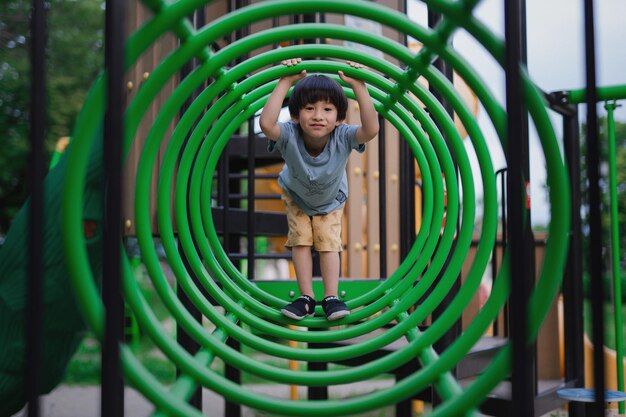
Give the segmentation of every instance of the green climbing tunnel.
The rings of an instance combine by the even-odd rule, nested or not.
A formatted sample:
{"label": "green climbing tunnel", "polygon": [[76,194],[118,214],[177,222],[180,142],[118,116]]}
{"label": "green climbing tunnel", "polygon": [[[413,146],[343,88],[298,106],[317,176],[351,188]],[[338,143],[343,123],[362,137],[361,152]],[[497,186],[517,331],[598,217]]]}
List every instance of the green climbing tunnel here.
{"label": "green climbing tunnel", "polygon": [[[142,257],[156,291],[175,323],[202,346],[196,355],[189,354],[159,322],[136,282],[126,255],[122,253],[124,298],[143,331],[182,374],[172,388],[163,386],[146,370],[126,345],[122,351],[126,381],[156,405],[158,415],[201,416],[186,400],[201,385],[233,402],[272,413],[293,416],[333,416],[355,414],[397,403],[433,385],[442,402],[432,409],[432,416],[477,415],[476,408],[493,388],[510,374],[510,347],[502,349],[484,372],[463,389],[451,372],[491,325],[509,297],[509,266],[507,253],[486,305],[445,352],[436,353],[433,346],[460,317],[478,288],[493,252],[498,224],[498,195],[493,167],[486,140],[473,115],[450,81],[431,64],[440,57],[467,83],[485,109],[502,144],[507,147],[505,110],[472,67],[450,45],[451,34],[461,28],[475,38],[501,65],[504,60],[504,44],[471,15],[477,1],[433,1],[428,4],[443,15],[443,21],[433,29],[420,26],[401,13],[372,2],[355,0],[268,0],[234,11],[195,30],[184,19],[207,1],[183,0],[173,3],[156,0],[144,0],[155,15],[127,39],[125,66],[129,69],[162,34],[175,33],[181,45],[156,66],[127,105],[123,151],[128,152],[149,106],[170,80],[191,60],[198,60],[194,70],[177,85],[160,110],[145,139],[137,169],[134,200],[136,231]],[[218,161],[231,136],[261,109],[280,76],[304,69],[336,77],[337,70],[365,81],[379,114],[395,127],[408,144],[422,174],[424,199],[422,224],[409,252],[393,274],[346,303],[354,312],[327,331],[328,322],[319,315],[296,324],[279,313],[287,299],[245,278],[229,259],[219,239],[211,210],[212,187]],[[83,227],[85,194],[90,154],[98,145],[105,107],[105,83],[102,77],[93,86],[80,115],[64,163],[65,175],[61,186],[63,251],[76,299],[90,329],[101,341],[104,336],[104,309],[99,290],[100,271],[90,260]],[[528,78],[523,78],[523,89],[532,121],[537,129],[545,157],[552,217],[544,262],[528,305],[533,339],[561,285],[567,251],[570,215],[568,182],[561,152],[542,95]],[[356,397],[338,400],[286,400],[256,393],[225,378],[209,367],[217,358],[245,372],[277,384],[331,386],[368,380],[418,359],[421,369],[389,387]],[[215,52],[206,45],[254,23],[294,13],[329,13],[361,17],[391,28],[424,44],[418,53],[375,33],[330,23],[304,23],[275,27],[246,36]],[[298,361],[329,362],[359,359],[397,340],[406,340],[402,348],[384,357],[352,367],[314,371],[293,370],[248,356],[224,343],[229,337],[269,357]],[[181,303],[162,269],[153,240],[150,200],[157,200],[158,232],[177,283],[214,330],[201,325]],[[478,175],[483,191],[482,217],[476,255],[462,283],[457,282],[471,244],[477,217],[475,181]],[[478,161],[479,171],[473,171],[466,149],[450,115],[432,92],[444,97],[461,120]],[[460,288],[443,314],[423,331],[417,328],[442,302],[455,284]],[[343,40],[369,46],[398,61],[399,66],[357,50],[336,45]],[[162,143],[168,143],[158,174],[157,195],[152,195],[152,175]],[[305,59],[297,68],[275,66],[279,61],[296,56]],[[297,44],[254,54],[259,48],[293,41]],[[312,347],[361,337],[362,342],[328,347]],[[361,62],[368,69],[353,69],[345,61]],[[304,39],[327,39],[327,43],[298,43]],[[416,81],[420,76],[427,79],[430,89]],[[302,343],[287,346],[286,340]],[[441,231],[445,208],[446,223]],[[176,121],[173,132],[168,129]]]}

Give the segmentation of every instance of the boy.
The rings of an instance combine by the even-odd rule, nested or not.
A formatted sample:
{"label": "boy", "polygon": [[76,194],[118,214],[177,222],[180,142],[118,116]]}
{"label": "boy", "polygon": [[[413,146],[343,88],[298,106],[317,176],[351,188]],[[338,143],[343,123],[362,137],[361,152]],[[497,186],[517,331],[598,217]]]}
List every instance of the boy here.
{"label": "boy", "polygon": [[[269,150],[278,149],[286,163],[279,176],[279,184],[284,192],[282,198],[286,206],[289,229],[288,240],[285,246],[291,250],[299,289],[300,297],[282,309],[281,314],[299,321],[307,315],[313,316],[316,303],[312,287],[312,245],[319,252],[324,291],[322,306],[328,320],[336,320],[344,317],[350,313],[348,307],[337,298],[340,263],[339,254],[342,250],[341,231],[342,210],[348,194],[347,185],[346,166],[349,155],[353,149],[364,153],[365,143],[377,136],[379,128],[378,117],[364,82],[347,76],[342,71],[338,72],[340,78],[352,88],[360,108],[361,126],[344,124],[348,104],[347,99],[339,83],[323,75],[306,76],[305,70],[297,74],[282,77],[269,98],[260,116],[260,127],[269,140]],[[283,101],[291,86],[297,82],[289,101],[289,109],[292,120],[286,123],[277,122]],[[287,66],[293,66],[302,61],[299,57],[281,62]],[[356,68],[362,68],[361,64],[349,63]]]}

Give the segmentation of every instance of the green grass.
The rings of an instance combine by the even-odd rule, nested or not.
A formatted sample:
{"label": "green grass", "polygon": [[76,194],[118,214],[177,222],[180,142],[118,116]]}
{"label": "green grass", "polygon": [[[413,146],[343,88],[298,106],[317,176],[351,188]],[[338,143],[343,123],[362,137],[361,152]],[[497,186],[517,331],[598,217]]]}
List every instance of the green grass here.
{"label": "green grass", "polygon": [[[611,349],[616,350],[616,345],[615,313],[614,312],[613,303],[605,302],[604,305],[604,337],[605,345]],[[591,338],[592,331],[591,326],[591,302],[585,299],[584,306],[584,329],[586,334]],[[626,336],[626,305],[623,304],[620,312],[622,319],[622,332],[623,336]],[[622,343],[626,342],[626,338],[623,339]]]}
{"label": "green grass", "polygon": [[[395,407],[391,406],[390,406],[364,413],[360,413],[356,415],[350,416],[345,417],[386,417],[395,415]],[[284,415],[276,415],[268,413],[261,411],[255,410],[254,417],[284,417]]]}

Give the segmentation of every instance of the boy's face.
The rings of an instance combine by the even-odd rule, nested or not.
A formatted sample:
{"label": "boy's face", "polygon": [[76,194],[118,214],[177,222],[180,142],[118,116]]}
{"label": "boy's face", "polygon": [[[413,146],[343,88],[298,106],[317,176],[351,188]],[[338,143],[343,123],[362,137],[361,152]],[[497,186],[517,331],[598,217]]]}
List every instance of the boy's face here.
{"label": "boy's face", "polygon": [[300,109],[298,118],[295,120],[300,126],[305,136],[314,139],[320,139],[327,138],[330,134],[341,122],[337,120],[337,110],[334,104],[326,101],[317,101],[319,102],[306,104],[303,108]]}

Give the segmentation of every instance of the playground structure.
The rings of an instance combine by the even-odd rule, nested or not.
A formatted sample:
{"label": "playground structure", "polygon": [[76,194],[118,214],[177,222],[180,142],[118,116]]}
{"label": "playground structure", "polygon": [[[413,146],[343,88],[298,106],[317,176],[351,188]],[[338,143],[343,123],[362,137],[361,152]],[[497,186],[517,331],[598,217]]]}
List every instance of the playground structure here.
{"label": "playground structure", "polygon": [[[525,342],[524,332],[515,334],[528,311],[528,340],[534,342],[562,287],[566,312],[565,377],[528,406],[535,410],[564,403],[555,395],[558,388],[583,386],[582,353],[580,219],[570,219],[579,206],[574,186],[578,172],[578,121],[572,94],[544,96],[521,71],[524,100],[542,143],[548,176],[552,217],[541,261],[518,268],[522,251],[515,251],[515,244],[529,243],[523,228],[498,242],[499,213],[498,186],[484,136],[472,112],[450,81],[451,69],[465,81],[488,114],[505,150],[512,146],[505,111],[472,68],[447,43],[454,30],[461,27],[478,40],[498,63],[505,63],[505,45],[470,15],[477,2],[428,2],[441,19],[432,29],[417,25],[401,12],[373,2],[281,0],[252,3],[194,28],[185,18],[205,9],[204,1],[163,2],[145,0],[152,15],[125,43],[125,70],[142,73],[141,85],[133,86],[124,112],[123,155],[136,154],[136,173],[130,178],[133,200],[125,202],[126,233],[137,236],[142,258],[157,292],[188,342],[178,341],[161,326],[135,281],[126,255],[120,256],[124,299],[144,331],[181,372],[177,382],[169,389],[160,385],[123,344],[121,350],[125,380],[156,405],[155,415],[202,416],[193,405],[198,386],[207,387],[234,403],[282,415],[353,415],[418,397],[433,403],[432,416],[474,415],[487,409],[497,415],[511,415],[517,386],[537,384],[537,377],[513,379],[512,397],[488,399],[511,375],[514,344],[495,344],[483,361],[468,365],[485,334],[495,331]],[[280,216],[255,210],[253,185],[260,140],[255,133],[253,120],[280,76],[303,69],[335,76],[338,70],[364,80],[386,126],[366,171],[368,208],[380,201],[379,230],[367,228],[367,246],[357,230],[346,234],[346,276],[362,278],[362,271],[377,279],[343,279],[339,289],[354,312],[331,328],[321,315],[296,323],[281,316],[278,309],[293,296],[294,282],[256,280],[254,239],[247,239],[247,255],[231,255],[241,247],[237,236],[262,235]],[[110,137],[101,133],[105,110],[106,83],[102,77],[94,85],[78,119],[69,150],[47,178],[46,189],[58,191],[46,201],[46,211],[62,215],[57,227],[63,243],[52,257],[61,260],[60,273],[67,272],[80,310],[96,337],[105,344],[110,304],[104,305],[99,288],[115,275],[102,274],[100,254],[107,218],[102,212],[102,155],[111,144]],[[277,384],[301,384],[311,387],[308,400],[288,400],[258,394],[209,368],[218,358],[237,369]],[[233,177],[224,156],[243,130],[246,125],[247,211],[231,209],[228,199]],[[327,387],[369,380],[381,374],[398,372],[395,385],[351,398],[327,399]],[[528,218],[522,180],[519,189],[507,187],[507,219],[512,232]],[[173,50],[157,60],[149,74],[137,69],[147,50],[167,33]],[[359,215],[364,169],[350,165],[352,199],[346,211],[350,220]],[[459,326],[489,267],[493,273],[493,285],[485,304]],[[564,116],[568,127],[563,154],[546,111],[546,97]],[[528,300],[508,307],[512,275],[521,274],[532,287]],[[366,19],[394,32],[395,39],[342,24],[343,15]],[[289,369],[242,353],[241,346],[277,359],[310,363],[307,371]],[[158,233],[178,287],[172,288],[160,264],[153,239]],[[480,172],[474,172],[452,115],[457,115],[477,156]],[[47,354],[68,359],[81,325],[76,322],[66,334],[61,352]],[[626,98],[623,87],[600,90],[600,99]],[[474,180],[478,174],[483,189],[482,218],[477,218],[478,205]],[[364,45],[380,52],[384,58],[343,46],[343,41]],[[294,55],[306,59],[295,69],[274,65]],[[401,42],[408,35],[424,45],[419,52],[413,52]],[[508,154],[508,176],[525,163]],[[417,187],[422,197],[419,223],[414,208]],[[249,259],[245,277],[232,260]],[[360,61],[368,70],[351,69],[344,60]],[[397,134],[397,155],[389,156],[391,137]],[[10,233],[2,256],[17,246]],[[209,47],[234,34],[233,41],[218,49]],[[304,17],[300,22],[284,22],[296,10]],[[523,365],[531,368],[538,360],[531,355]],[[420,173],[421,186],[415,187],[415,165]],[[475,224],[480,219],[480,236],[474,236]],[[329,363],[349,365],[341,368],[326,368]],[[16,224],[27,223],[25,210]],[[116,393],[103,387],[103,398]],[[417,81],[421,76],[428,81],[428,88]],[[395,232],[398,241],[386,242]]]}

